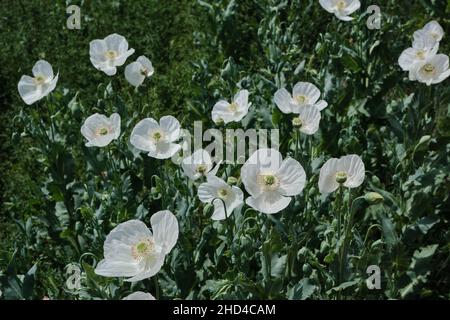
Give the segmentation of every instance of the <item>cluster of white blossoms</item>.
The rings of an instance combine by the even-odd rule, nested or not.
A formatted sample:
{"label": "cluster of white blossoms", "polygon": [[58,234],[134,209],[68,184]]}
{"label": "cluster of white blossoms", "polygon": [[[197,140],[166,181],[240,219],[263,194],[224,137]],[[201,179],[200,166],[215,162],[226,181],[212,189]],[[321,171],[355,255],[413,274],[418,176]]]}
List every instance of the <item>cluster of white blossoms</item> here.
{"label": "cluster of white blossoms", "polygon": [[274,102],[283,113],[288,114],[292,113],[296,115],[292,120],[292,124],[303,133],[309,135],[313,135],[318,130],[321,116],[320,112],[328,106],[327,102],[324,100],[319,100],[321,93],[319,89],[314,84],[307,82],[299,82],[294,85],[292,95],[284,88],[279,89],[274,96]]}
{"label": "cluster of white blossoms", "polygon": [[343,21],[350,21],[354,19],[353,17],[350,17],[351,14],[360,9],[361,5],[360,0],[319,0],[320,5],[327,11],[335,15],[339,19]]}
{"label": "cluster of white blossoms", "polygon": [[450,76],[449,61],[449,57],[444,54],[438,54],[439,44],[444,35],[443,29],[436,20],[428,23],[421,29],[414,32],[412,47],[403,51],[399,58],[398,62],[403,71],[409,71],[409,81],[418,81],[428,85],[440,83]]}

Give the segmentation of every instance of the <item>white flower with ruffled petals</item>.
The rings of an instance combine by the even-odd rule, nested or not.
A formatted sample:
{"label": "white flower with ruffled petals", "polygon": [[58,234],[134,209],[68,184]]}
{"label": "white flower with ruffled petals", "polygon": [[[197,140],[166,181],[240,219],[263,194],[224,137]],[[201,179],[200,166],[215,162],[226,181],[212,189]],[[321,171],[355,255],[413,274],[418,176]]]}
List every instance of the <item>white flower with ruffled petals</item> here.
{"label": "white flower with ruffled petals", "polygon": [[35,64],[32,69],[33,77],[27,75],[23,75],[20,80],[18,84],[18,90],[21,97],[26,104],[30,105],[41,99],[46,96],[55,89],[58,80],[59,74],[55,76],[54,75],[52,67],[47,61],[43,60],[38,60]]}
{"label": "white flower with ruffled petals", "polygon": [[226,124],[230,122],[238,122],[242,120],[247,114],[248,110],[251,105],[248,101],[249,94],[248,90],[240,90],[234,97],[233,101],[230,103],[224,100],[218,101],[214,106],[212,112],[212,120],[216,123],[222,123],[222,122]]}
{"label": "white flower with ruffled petals", "polygon": [[319,191],[324,194],[331,193],[338,189],[340,185],[349,188],[354,188],[358,187],[363,183],[365,176],[365,169],[364,164],[358,155],[347,155],[338,159],[334,158],[329,159],[321,168],[319,178]]}
{"label": "white flower with ruffled petals", "polygon": [[320,111],[324,109],[328,106],[327,102],[323,100],[319,100],[321,93],[319,89],[313,84],[308,82],[299,82],[294,86],[292,95],[284,88],[279,89],[274,96],[274,102],[283,113],[287,114],[294,113],[299,114],[302,108],[306,106],[311,105],[315,107]]}
{"label": "white flower with ruffled petals", "polygon": [[149,293],[148,293],[140,291],[137,291],[123,298],[122,300],[157,300]]}
{"label": "white flower with ruffled petals", "polygon": [[282,159],[280,152],[274,149],[259,149],[252,155],[248,159],[241,169],[241,178],[246,190],[251,196],[246,199],[246,203],[253,208],[261,212],[268,214],[273,214],[282,210],[288,206],[292,197],[301,193],[305,185],[306,179],[305,171],[299,162],[291,158]]}
{"label": "white flower with ruffled petals", "polygon": [[423,64],[427,60],[435,56],[439,48],[439,43],[432,37],[427,33],[423,32],[415,35],[412,47],[407,49],[403,51],[399,58],[398,62],[403,71],[410,71],[410,78],[413,77],[413,73],[419,64]]}
{"label": "white flower with ruffled petals", "polygon": [[129,47],[127,40],[122,36],[114,33],[103,39],[97,39],[90,42],[90,59],[95,68],[102,71],[109,76],[115,75],[117,71],[117,66],[121,66],[125,63],[127,58],[134,53],[135,49],[128,49]]}
{"label": "white flower with ruffled petals", "polygon": [[426,60],[421,64],[416,65],[416,67],[411,72],[410,80],[418,80],[419,82],[427,84],[429,86],[433,84],[437,84],[445,80],[450,76],[449,61],[449,56],[442,54],[438,54],[433,57]]}
{"label": "white flower with ruffled petals", "polygon": [[213,162],[210,155],[206,150],[202,149],[198,149],[191,155],[183,159],[181,164],[184,172],[191,180],[196,180],[204,176],[212,175],[216,175],[219,168],[220,164],[218,164],[213,168]]}
{"label": "white flower with ruffled petals", "polygon": [[172,116],[165,116],[161,118],[159,124],[154,118],[147,118],[139,121],[133,129],[131,134],[130,141],[133,146],[139,150],[147,152],[150,157],[161,159],[166,159],[171,157],[180,150],[181,146],[175,143],[181,136],[181,131],[180,124],[177,119]]}
{"label": "white flower with ruffled petals", "polygon": [[109,118],[102,114],[95,113],[87,118],[81,128],[81,133],[88,141],[86,144],[87,147],[103,147],[108,145],[112,140],[117,139],[120,135],[121,129],[120,127],[121,123],[121,119],[119,114],[117,113],[112,114]]}
{"label": "white flower with ruffled petals", "polygon": [[231,215],[234,209],[235,209],[243,203],[244,196],[242,190],[235,186],[231,186],[221,179],[215,176],[207,176],[207,182],[201,184],[198,189],[198,195],[200,200],[204,203],[214,203],[214,211],[211,217],[214,220],[221,220],[225,219]]}
{"label": "white flower with ruffled petals", "polygon": [[360,8],[361,4],[359,0],[319,0],[320,5],[327,11],[334,14],[339,19],[343,21],[350,21],[355,18],[349,16]]}
{"label": "white flower with ruffled petals", "polygon": [[153,276],[160,270],[164,262],[166,255],[170,252],[177,242],[179,231],[178,222],[175,216],[168,210],[156,212],[151,217],[150,221],[152,228],[151,232],[141,220],[131,220],[120,224],[113,229],[108,235],[104,243],[104,259],[99,262],[95,270],[96,274],[107,277],[128,277],[124,280],[130,282],[139,281]]}
{"label": "white flower with ruffled petals", "polygon": [[140,56],[136,61],[126,66],[125,71],[125,77],[128,82],[132,85],[136,87],[140,86],[144,81],[147,78],[153,75],[154,69],[150,60],[144,56]]}

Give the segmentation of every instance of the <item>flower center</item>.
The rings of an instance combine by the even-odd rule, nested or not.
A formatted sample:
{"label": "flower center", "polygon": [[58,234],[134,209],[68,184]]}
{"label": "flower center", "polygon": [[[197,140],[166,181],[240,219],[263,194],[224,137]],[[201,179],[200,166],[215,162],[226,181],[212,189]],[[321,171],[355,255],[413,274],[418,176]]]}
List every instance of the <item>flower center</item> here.
{"label": "flower center", "polygon": [[149,74],[149,70],[145,68],[142,68],[140,71],[140,72],[142,75],[147,77]]}
{"label": "flower center", "polygon": [[134,246],[132,248],[132,255],[134,259],[139,260],[143,258],[146,258],[152,255],[154,251],[154,243],[152,239],[143,239]]}
{"label": "flower center", "polygon": [[118,55],[118,53],[114,50],[109,50],[105,53],[105,57],[109,60],[114,60]]}
{"label": "flower center", "polygon": [[295,97],[295,102],[296,100],[297,104],[304,105],[302,104],[307,104],[308,98],[304,95],[299,95]]}
{"label": "flower center", "polygon": [[341,10],[345,8],[347,7],[345,6],[347,6],[345,1],[343,0],[339,1],[338,0],[337,7],[337,8]]}
{"label": "flower center", "polygon": [[302,127],[303,124],[301,119],[299,118],[301,117],[296,117],[292,119],[292,124],[293,126],[298,128]]}
{"label": "flower center", "polygon": [[43,75],[39,75],[35,77],[34,80],[35,84],[38,85],[43,85],[45,82],[45,77]]}
{"label": "flower center", "polygon": [[230,111],[234,113],[237,112],[238,107],[237,103],[234,102],[230,104],[228,108],[229,108]]}
{"label": "flower center", "polygon": [[164,139],[164,133],[161,131],[158,130],[151,133],[151,139],[158,143],[159,142]]}
{"label": "flower center", "polygon": [[434,72],[436,68],[432,64],[428,63],[423,67],[423,68],[425,72],[430,73]]}
{"label": "flower center", "polygon": [[225,199],[227,198],[229,194],[229,190],[225,189],[226,188],[223,188],[219,189],[217,193],[218,197],[222,198],[220,199]]}
{"label": "flower center", "polygon": [[343,171],[338,171],[340,172],[337,172],[335,176],[336,178],[336,182],[339,182],[337,183],[342,184],[346,182],[347,180],[347,173]]}
{"label": "flower center", "polygon": [[419,50],[416,55],[418,55],[416,56],[423,60],[424,58],[425,60],[425,52],[423,50]]}
{"label": "flower center", "polygon": [[207,170],[207,169],[206,165],[202,164],[200,165],[198,165],[196,169],[197,172],[203,175],[204,175]]}
{"label": "flower center", "polygon": [[262,174],[257,177],[257,182],[261,187],[264,191],[274,191],[278,189],[279,185],[279,180],[275,175],[269,174]]}
{"label": "flower center", "polygon": [[99,135],[103,136],[108,134],[108,132],[109,132],[107,128],[101,128],[98,133],[99,133]]}

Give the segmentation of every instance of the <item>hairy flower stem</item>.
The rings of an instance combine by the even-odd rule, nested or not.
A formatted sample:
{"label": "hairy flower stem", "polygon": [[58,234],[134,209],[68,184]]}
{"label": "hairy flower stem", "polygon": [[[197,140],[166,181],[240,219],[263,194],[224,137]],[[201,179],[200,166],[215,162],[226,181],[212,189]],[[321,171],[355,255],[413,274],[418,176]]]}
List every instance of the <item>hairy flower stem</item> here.
{"label": "hairy flower stem", "polygon": [[[342,227],[343,222],[342,220],[343,202],[344,204],[343,192],[343,188],[342,183],[339,187],[338,194],[336,201],[336,205],[338,218],[337,231],[337,240],[336,245],[338,256],[338,268],[337,281],[337,285],[340,285],[342,281],[342,265],[341,248],[340,244]],[[341,294],[339,290],[337,294],[337,299],[341,299]]]}
{"label": "hairy flower stem", "polygon": [[155,296],[156,300],[159,300],[160,298],[160,292],[158,280],[158,275],[156,274],[153,278],[155,289]]}

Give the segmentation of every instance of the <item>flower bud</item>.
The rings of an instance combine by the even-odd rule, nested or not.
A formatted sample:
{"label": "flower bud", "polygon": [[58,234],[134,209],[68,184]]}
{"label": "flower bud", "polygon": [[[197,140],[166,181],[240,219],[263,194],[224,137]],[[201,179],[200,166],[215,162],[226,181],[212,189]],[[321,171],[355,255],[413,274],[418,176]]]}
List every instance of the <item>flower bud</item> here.
{"label": "flower bud", "polygon": [[230,185],[236,185],[238,182],[238,178],[231,176],[229,178],[228,176],[227,183]]}
{"label": "flower bud", "polygon": [[381,203],[384,201],[384,197],[380,194],[375,192],[370,192],[366,194],[365,193],[364,199],[371,205],[373,205]]}
{"label": "flower bud", "polygon": [[302,119],[301,121],[300,117],[296,117],[292,119],[292,125],[296,128],[301,128],[302,126]]}

